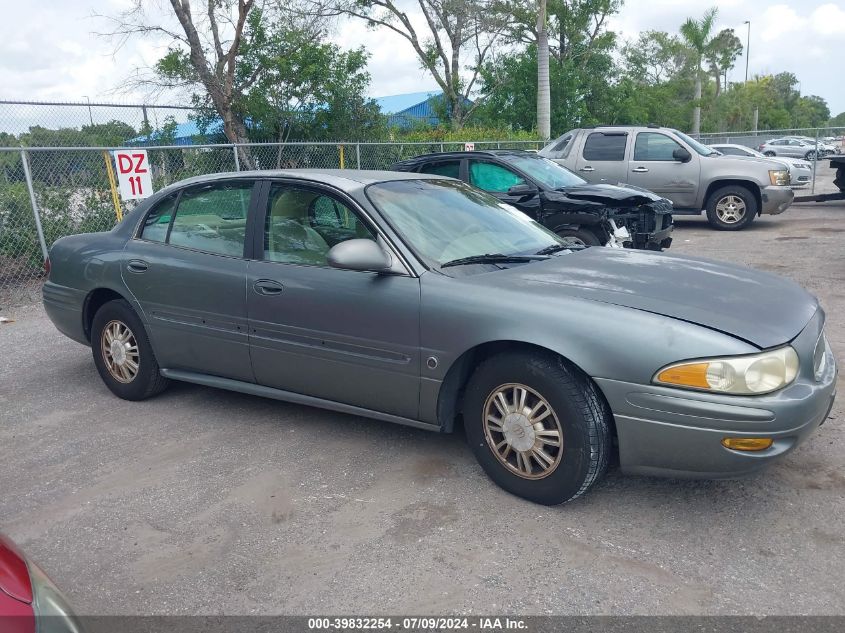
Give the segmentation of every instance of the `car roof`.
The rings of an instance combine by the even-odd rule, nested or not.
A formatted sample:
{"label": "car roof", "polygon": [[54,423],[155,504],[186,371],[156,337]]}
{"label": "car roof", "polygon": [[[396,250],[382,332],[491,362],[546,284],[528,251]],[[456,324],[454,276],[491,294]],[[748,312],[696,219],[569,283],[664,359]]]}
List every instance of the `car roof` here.
{"label": "car roof", "polygon": [[423,154],[412,158],[397,161],[396,165],[401,165],[410,166],[419,163],[426,162],[433,159],[448,159],[452,158],[459,159],[467,157],[476,157],[481,156],[486,157],[507,156],[511,155],[520,156],[537,156],[537,153],[518,149],[491,149],[487,150],[482,150],[443,152],[435,152]]}
{"label": "car roof", "polygon": [[327,184],[344,191],[359,189],[363,186],[379,182],[418,179],[435,179],[444,177],[434,175],[382,170],[334,169],[304,168],[302,169],[263,170],[253,170],[234,172],[223,172],[192,177],[169,185],[166,189],[177,188],[197,184],[236,179],[292,178]]}

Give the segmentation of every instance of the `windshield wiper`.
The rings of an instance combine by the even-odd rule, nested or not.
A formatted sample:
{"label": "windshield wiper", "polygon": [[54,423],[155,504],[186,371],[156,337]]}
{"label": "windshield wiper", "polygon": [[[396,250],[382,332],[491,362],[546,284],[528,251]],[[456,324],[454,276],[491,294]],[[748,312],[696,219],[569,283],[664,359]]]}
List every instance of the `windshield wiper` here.
{"label": "windshield wiper", "polygon": [[535,260],[542,260],[547,258],[544,254],[528,255],[507,255],[500,253],[495,253],[491,254],[486,254],[470,256],[448,261],[440,265],[440,268],[455,266],[472,264],[499,263],[516,263],[527,262]]}
{"label": "windshield wiper", "polygon": [[554,244],[537,251],[536,255],[550,255],[557,252],[564,250],[572,250],[581,248],[581,245],[563,244]]}

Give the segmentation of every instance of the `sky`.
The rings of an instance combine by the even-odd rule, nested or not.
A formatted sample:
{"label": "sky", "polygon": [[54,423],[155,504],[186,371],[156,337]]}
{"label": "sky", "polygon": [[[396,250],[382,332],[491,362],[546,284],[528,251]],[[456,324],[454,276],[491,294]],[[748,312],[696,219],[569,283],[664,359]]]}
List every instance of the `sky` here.
{"label": "sky", "polygon": [[[0,0],[3,18],[0,24],[0,99],[80,101],[136,102],[146,97],[141,91],[125,88],[126,78],[138,67],[150,67],[166,50],[167,41],[155,38],[135,38],[118,48],[115,42],[95,34],[110,30],[107,22],[93,14],[115,15],[131,0],[31,0],[27,2]],[[675,32],[687,16],[699,16],[714,3],[719,10],[715,31],[733,27],[744,44],[747,31],[743,21],[751,19],[749,76],[790,70],[799,78],[802,94],[818,94],[826,99],[833,115],[845,111],[845,86],[839,67],[845,31],[845,0],[803,0],[787,3],[763,0],[627,0],[621,12],[612,18],[609,26],[625,39],[634,39],[640,30],[662,30]],[[363,45],[370,51],[371,97],[438,88],[434,80],[422,70],[409,44],[401,37],[383,29],[374,32],[355,20],[338,23],[331,39],[347,48]],[[20,125],[34,116],[31,112],[12,113],[9,108],[0,106],[0,129],[9,129],[9,117],[21,116]],[[146,0],[150,16],[170,12],[168,0]],[[746,59],[743,55],[728,76],[729,81],[744,80]],[[412,13],[414,4],[409,2],[408,11],[416,21],[421,17]],[[161,102],[174,102],[174,97],[162,96]]]}

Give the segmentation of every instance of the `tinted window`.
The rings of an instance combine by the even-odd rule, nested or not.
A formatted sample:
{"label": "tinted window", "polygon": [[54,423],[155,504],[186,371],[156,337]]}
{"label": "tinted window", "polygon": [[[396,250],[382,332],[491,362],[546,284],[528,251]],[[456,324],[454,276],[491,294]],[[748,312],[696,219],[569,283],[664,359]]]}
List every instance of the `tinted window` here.
{"label": "tinted window", "polygon": [[677,149],[681,147],[677,142],[662,133],[645,132],[637,134],[634,151],[634,161],[674,161],[672,154]]}
{"label": "tinted window", "polygon": [[150,241],[165,242],[167,235],[167,230],[169,226],[175,206],[177,195],[173,194],[159,202],[147,216],[144,223],[141,234],[142,238]]}
{"label": "tinted window", "polygon": [[212,253],[242,257],[244,245],[248,210],[252,191],[252,183],[225,184],[225,183],[184,190],[180,198],[168,241],[170,244],[188,247]]}
{"label": "tinted window", "polygon": [[595,132],[588,135],[583,152],[583,156],[585,160],[606,161],[620,161],[624,160],[627,139],[627,135],[621,134],[615,134],[609,135],[599,132]]}
{"label": "tinted window", "polygon": [[460,177],[460,161],[450,161],[448,162],[442,162],[424,165],[419,171],[423,173],[439,175],[451,177],[456,179]]}
{"label": "tinted window", "polygon": [[506,192],[510,187],[521,184],[525,184],[525,180],[521,176],[506,168],[496,164],[486,162],[470,161],[469,168],[469,183],[485,191],[491,192],[502,193]]}
{"label": "tinted window", "polygon": [[715,149],[725,155],[740,156],[748,155],[743,151],[738,148],[730,147],[714,146],[714,150]]}
{"label": "tinted window", "polygon": [[319,191],[283,184],[274,184],[270,191],[264,231],[264,258],[271,261],[322,266],[328,266],[326,256],[331,247],[345,240],[356,238],[375,239],[374,235],[356,214],[346,205],[333,197]]}

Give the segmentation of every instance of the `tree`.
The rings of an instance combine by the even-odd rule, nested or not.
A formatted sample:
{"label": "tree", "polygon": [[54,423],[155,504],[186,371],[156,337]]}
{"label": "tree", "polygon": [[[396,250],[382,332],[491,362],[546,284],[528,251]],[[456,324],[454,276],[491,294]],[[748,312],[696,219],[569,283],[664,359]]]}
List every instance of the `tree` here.
{"label": "tree", "polygon": [[692,135],[700,135],[701,121],[702,76],[701,65],[708,48],[710,40],[710,35],[718,10],[714,7],[707,10],[699,21],[689,17],[682,25],[680,31],[683,39],[694,55],[695,63],[695,105],[693,113]]}
{"label": "tree", "polygon": [[637,40],[625,44],[621,51],[623,69],[634,82],[655,85],[675,78],[686,71],[691,62],[689,50],[677,36],[661,31],[645,31],[640,34]]}
{"label": "tree", "polygon": [[538,62],[537,83],[537,129],[542,140],[547,140],[551,137],[550,106],[549,50],[547,23],[547,0],[538,0],[537,25],[537,58]]}
{"label": "tree", "polygon": [[743,45],[732,29],[723,29],[709,42],[705,54],[705,58],[714,77],[716,85],[716,98],[720,96],[722,83],[721,78],[725,75],[725,84],[727,79],[727,71],[732,68],[743,50]]}
{"label": "tree", "polygon": [[830,127],[845,127],[845,112],[842,112],[837,115],[829,120],[828,125]]}
{"label": "tree", "polygon": [[447,113],[453,129],[459,129],[480,103],[468,104],[484,64],[493,57],[495,46],[504,31],[505,24],[498,12],[494,10],[494,0],[416,0],[426,24],[418,30],[405,10],[405,3],[401,0],[329,0],[327,7],[319,7],[317,12],[324,16],[343,15],[363,20],[372,28],[385,28],[403,37],[413,48],[421,64],[432,76],[442,91]]}

